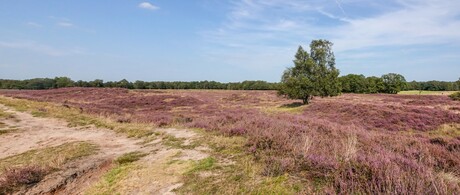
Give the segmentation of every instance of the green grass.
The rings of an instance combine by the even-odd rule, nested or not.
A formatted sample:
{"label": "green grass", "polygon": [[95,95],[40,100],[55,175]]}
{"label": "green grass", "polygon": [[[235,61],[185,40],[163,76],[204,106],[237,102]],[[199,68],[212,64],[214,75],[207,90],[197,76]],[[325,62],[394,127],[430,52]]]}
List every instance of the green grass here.
{"label": "green grass", "polygon": [[201,171],[204,171],[213,169],[215,166],[216,161],[213,157],[210,157],[200,160],[199,161],[194,163],[192,167],[188,172],[189,174],[194,173]]}
{"label": "green grass", "polygon": [[136,151],[137,152],[133,152],[127,153],[119,157],[115,160],[116,163],[120,165],[130,163],[137,161],[141,158],[147,155],[148,154],[144,153]]}
{"label": "green grass", "polygon": [[[244,145],[246,142],[246,138],[240,137],[232,137],[220,136],[216,134],[208,133],[211,135],[203,137],[202,143],[206,143],[212,149],[211,156],[200,161],[192,162],[192,166],[185,174],[183,179],[184,185],[175,191],[179,194],[296,194],[300,193],[303,188],[300,181],[295,181],[287,175],[283,175],[275,177],[262,176],[262,172],[265,165],[261,162],[257,161],[254,157],[245,152]],[[220,163],[226,161],[231,163]]]}
{"label": "green grass", "polygon": [[55,169],[59,169],[60,166],[68,162],[76,159],[82,157],[91,155],[97,153],[97,146],[93,144],[85,142],[70,142],[58,146],[32,150],[16,155],[1,159],[0,160],[0,173],[6,169],[16,167],[30,166],[34,165],[42,167],[47,167]]}
{"label": "green grass", "polygon": [[16,99],[4,97],[0,96],[0,103],[13,108],[19,111],[26,112],[30,112],[33,116],[40,117],[49,117],[58,118],[66,120],[69,124],[69,126],[86,126],[93,125],[99,128],[105,128],[113,130],[118,133],[122,133],[130,137],[135,137],[137,138],[146,137],[153,134],[152,126],[147,124],[131,123],[119,123],[113,120],[106,118],[91,115],[82,113],[77,109],[71,108],[67,108],[56,104],[44,102],[37,102],[28,100],[20,99]]}
{"label": "green grass", "polygon": [[162,142],[163,144],[172,148],[183,149],[193,149],[199,146],[200,145],[199,141],[193,141],[190,143],[189,144],[185,144],[186,138],[177,138],[171,135],[164,135]]}
{"label": "green grass", "polygon": [[397,94],[406,95],[447,95],[445,96],[452,94],[456,92],[457,91],[423,91],[415,90],[412,90],[408,91],[402,91]]}
{"label": "green grass", "polygon": [[124,178],[133,170],[134,170],[139,167],[137,166],[132,163],[127,163],[119,165],[118,165],[110,170],[105,174],[104,175],[101,181],[100,181],[94,186],[85,193],[86,194],[93,194],[104,195],[119,194],[117,193],[116,192],[117,184]]}

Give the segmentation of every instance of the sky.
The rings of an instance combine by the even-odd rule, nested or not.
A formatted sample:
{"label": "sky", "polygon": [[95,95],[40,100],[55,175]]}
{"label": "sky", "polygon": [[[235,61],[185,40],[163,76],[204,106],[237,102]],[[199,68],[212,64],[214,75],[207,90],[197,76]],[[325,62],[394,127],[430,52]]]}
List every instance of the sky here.
{"label": "sky", "polygon": [[126,0],[0,0],[0,79],[25,79],[43,77],[67,76],[75,80],[87,80],[102,79],[106,81],[117,81],[122,79],[152,81],[190,81],[213,80],[223,82],[233,82],[251,80],[279,81],[284,70],[293,65],[292,61],[299,44],[308,49],[311,40],[326,39],[334,43],[333,50],[335,54],[337,67],[342,74],[362,74],[366,76],[380,76],[386,73],[400,73],[409,81],[415,80],[420,81],[435,80],[454,81],[460,78],[460,1],[456,0],[154,0],[148,1]]}

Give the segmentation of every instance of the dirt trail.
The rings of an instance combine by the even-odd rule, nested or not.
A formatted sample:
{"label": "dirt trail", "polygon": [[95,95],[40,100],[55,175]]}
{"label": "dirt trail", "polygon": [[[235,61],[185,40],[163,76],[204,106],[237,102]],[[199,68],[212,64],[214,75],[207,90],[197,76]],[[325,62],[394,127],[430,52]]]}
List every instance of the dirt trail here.
{"label": "dirt trail", "polygon": [[66,122],[51,118],[42,118],[34,117],[28,113],[18,112],[2,105],[0,105],[0,109],[6,110],[6,112],[13,113],[16,120],[8,120],[3,122],[10,126],[16,126],[19,130],[19,131],[0,136],[0,159],[25,152],[32,149],[37,149],[46,147],[55,146],[74,141],[86,141],[98,144],[101,150],[102,155],[108,157],[120,155],[131,151],[140,149],[139,140],[129,139],[112,131],[103,129],[99,129],[91,127],[79,128],[74,128],[68,127]]}
{"label": "dirt trail", "polygon": [[[163,145],[160,137],[149,144],[142,144],[142,140],[129,138],[110,130],[91,127],[69,127],[67,122],[51,118],[41,118],[35,117],[28,113],[19,112],[0,104],[0,109],[15,115],[15,120],[3,120],[2,122],[11,127],[15,127],[19,130],[0,136],[0,159],[25,152],[29,150],[55,146],[74,141],[85,141],[99,145],[98,154],[66,164],[60,171],[51,174],[32,188],[19,192],[19,194],[82,194],[90,187],[100,180],[101,176],[114,166],[111,162],[115,158],[128,152],[139,151],[149,154],[138,162],[142,169],[136,170],[127,177],[119,191],[125,194],[175,194],[171,191],[181,186],[181,177],[183,169],[176,167],[171,168],[166,166],[171,159],[190,160],[199,160],[207,157],[206,148],[200,148],[188,150],[173,148]],[[196,134],[188,130],[170,129],[157,130],[173,137],[185,138],[187,143],[196,138]]]}

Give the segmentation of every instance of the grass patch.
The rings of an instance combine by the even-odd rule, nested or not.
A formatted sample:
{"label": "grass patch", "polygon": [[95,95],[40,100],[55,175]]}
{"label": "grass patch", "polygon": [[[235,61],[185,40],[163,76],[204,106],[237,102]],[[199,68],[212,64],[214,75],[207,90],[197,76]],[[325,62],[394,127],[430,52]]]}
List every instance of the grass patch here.
{"label": "grass patch", "polygon": [[397,94],[404,95],[450,95],[456,92],[457,91],[424,91],[414,90],[411,90],[407,91],[402,91]]}
{"label": "grass patch", "polygon": [[207,143],[212,150],[212,156],[202,160],[192,163],[191,167],[184,176],[184,185],[176,190],[179,194],[298,194],[303,188],[300,181],[295,181],[287,175],[283,175],[275,177],[267,177],[262,174],[265,165],[254,159],[255,158],[245,152],[244,144],[246,143],[246,138],[242,137],[227,137],[209,133],[211,136],[204,136],[202,142]]}
{"label": "grass patch", "polygon": [[67,162],[74,160],[78,158],[91,155],[96,153],[97,149],[96,145],[85,142],[70,142],[72,143],[67,143],[54,147],[50,147],[41,149],[31,150],[20,154],[5,158],[0,159],[0,173],[8,169],[18,167],[31,166],[48,167],[54,169],[58,169],[59,167]]}
{"label": "grass patch", "polygon": [[274,107],[262,107],[261,110],[269,114],[274,114],[282,112],[286,112],[295,114],[298,113],[302,113],[306,105],[303,104],[298,102],[293,102],[295,103],[287,104],[283,105]]}
{"label": "grass patch", "polygon": [[163,144],[172,148],[185,149],[193,149],[199,146],[200,144],[201,143],[197,140],[191,142],[187,144],[185,143],[187,139],[185,138],[178,138],[171,135],[165,135],[163,138],[162,142]]}
{"label": "grass patch", "polygon": [[4,110],[0,109],[0,119],[10,119],[14,118],[14,115],[11,113],[5,112]]}
{"label": "grass patch", "polygon": [[431,131],[428,132],[429,135],[433,136],[437,136],[448,137],[453,138],[460,137],[460,124],[443,124],[445,125],[441,125],[438,129]]}
{"label": "grass patch", "polygon": [[[19,129],[13,128],[8,128],[6,129],[0,129],[0,135],[1,135],[17,131]],[[1,126],[0,124],[0,128],[4,128]]]}
{"label": "grass patch", "polygon": [[449,95],[449,96],[452,100],[459,101],[460,101],[460,91],[458,92],[456,92]]}
{"label": "grass patch", "polygon": [[191,163],[187,162],[181,163],[169,163],[170,159],[177,155],[177,150],[170,150],[165,156],[160,156],[152,162],[146,162],[142,161],[120,164],[118,164],[103,176],[100,181],[84,194],[148,194],[156,194],[148,191],[150,185],[155,185],[157,188],[165,183],[169,185],[180,182],[181,175],[189,168]]}
{"label": "grass patch", "polygon": [[213,169],[215,166],[216,161],[213,157],[210,157],[197,161],[188,172],[189,174],[194,173],[201,171],[204,171]]}
{"label": "grass patch", "polygon": [[117,166],[113,168],[103,176],[102,180],[100,181],[94,186],[85,193],[86,194],[98,194],[103,195],[118,194],[120,193],[115,193],[118,186],[117,184],[124,178],[132,171],[138,168],[139,167],[131,163],[124,163],[126,164],[117,165]]}
{"label": "grass patch", "polygon": [[78,109],[74,108],[69,108],[55,104],[51,103],[43,102],[37,102],[28,100],[20,99],[9,98],[0,96],[0,103],[13,108],[19,111],[26,112],[26,111],[37,117],[49,117],[58,118],[66,120],[69,124],[69,126],[86,126],[93,125],[99,128],[105,128],[113,130],[119,133],[125,134],[129,137],[135,137],[139,138],[148,136],[153,134],[152,126],[147,124],[131,123],[119,123],[113,120],[107,118],[96,116],[91,115],[83,113]]}
{"label": "grass patch", "polygon": [[147,155],[148,154],[144,153],[136,151],[137,152],[133,152],[127,153],[121,156],[116,159],[115,160],[116,163],[120,165],[121,165],[134,162],[139,160],[141,158]]}

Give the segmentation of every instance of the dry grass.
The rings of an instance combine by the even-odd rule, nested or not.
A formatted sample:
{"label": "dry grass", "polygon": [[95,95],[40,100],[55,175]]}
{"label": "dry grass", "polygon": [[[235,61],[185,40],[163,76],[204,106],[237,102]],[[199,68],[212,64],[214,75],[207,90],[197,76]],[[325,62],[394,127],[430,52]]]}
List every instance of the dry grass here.
{"label": "dry grass", "polygon": [[172,184],[179,183],[181,182],[181,174],[182,176],[191,164],[187,162],[176,163],[170,163],[172,158],[176,155],[177,151],[175,150],[169,150],[158,156],[153,162],[143,161],[130,162],[117,165],[104,175],[102,179],[85,193],[88,194],[148,194],[152,193],[157,194],[165,193],[160,191],[152,192],[151,189],[161,189],[166,188]]}
{"label": "dry grass", "polygon": [[7,112],[4,110],[0,109],[0,135],[9,133],[17,131],[18,129],[15,127],[10,126],[3,122],[2,121],[6,120],[10,120],[17,121],[16,116],[15,118],[14,114]]}
{"label": "dry grass", "polygon": [[134,123],[120,123],[115,120],[108,118],[91,115],[83,113],[78,109],[72,108],[68,108],[64,106],[47,102],[38,102],[21,99],[17,99],[2,97],[0,95],[0,103],[10,107],[14,108],[19,111],[24,111],[31,112],[34,116],[39,117],[50,117],[63,119],[67,121],[70,126],[84,126],[93,125],[100,128],[105,128],[113,130],[119,133],[125,134],[129,137],[144,137],[153,134],[153,130],[151,126],[146,124]]}
{"label": "dry grass", "polygon": [[7,119],[13,119],[14,117],[15,116],[11,113],[3,111],[5,110],[0,109],[0,119],[4,120]]}
{"label": "dry grass", "polygon": [[211,156],[200,161],[192,162],[191,166],[183,177],[184,185],[175,191],[181,194],[295,194],[300,192],[303,188],[302,184],[297,180],[291,178],[288,174],[272,177],[263,175],[265,164],[247,153],[244,146],[246,142],[246,138],[236,136],[228,137],[215,134],[211,134],[203,138],[202,142],[207,144],[211,149]]}
{"label": "dry grass", "polygon": [[402,91],[397,94],[404,95],[440,95],[447,96],[456,92],[457,91],[423,91],[415,90],[412,90],[408,91]]}
{"label": "dry grass", "polygon": [[94,154],[97,150],[96,145],[85,142],[72,142],[70,143],[66,143],[58,146],[32,150],[16,155],[1,159],[0,160],[0,175],[5,170],[17,167],[31,166],[48,167],[54,169],[58,169],[64,164],[75,159],[86,156]]}

